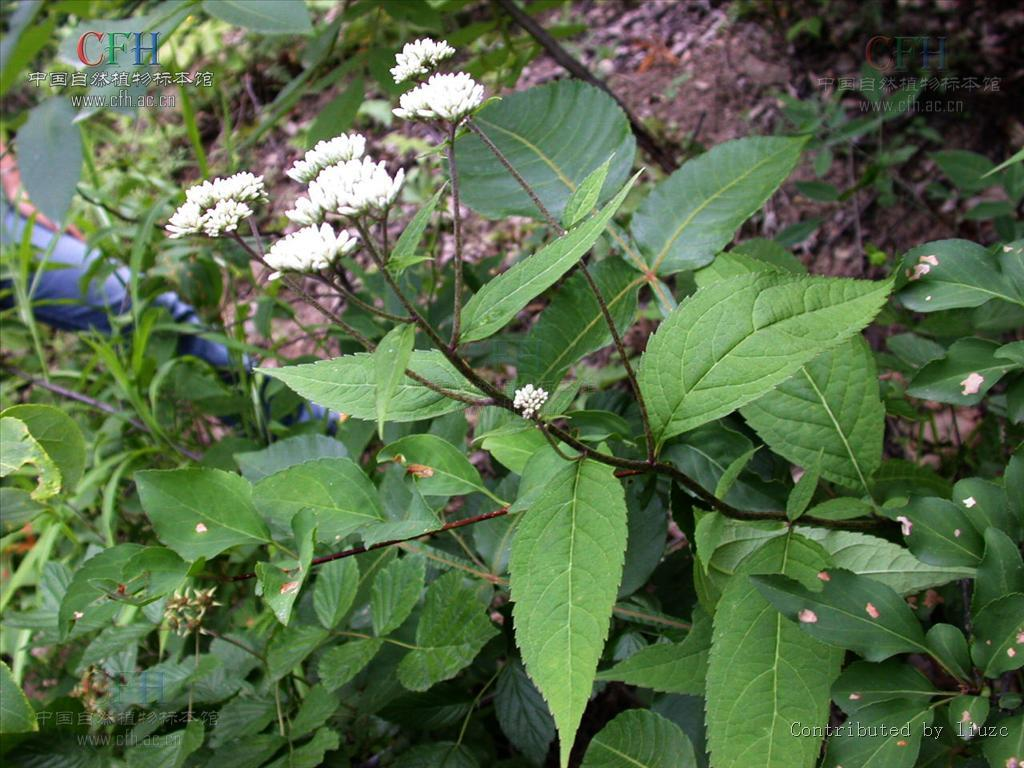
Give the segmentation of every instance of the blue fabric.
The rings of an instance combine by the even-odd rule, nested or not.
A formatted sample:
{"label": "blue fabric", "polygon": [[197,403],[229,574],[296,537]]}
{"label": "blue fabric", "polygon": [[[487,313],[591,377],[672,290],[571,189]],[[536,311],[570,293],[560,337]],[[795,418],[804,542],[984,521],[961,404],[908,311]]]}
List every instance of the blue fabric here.
{"label": "blue fabric", "polygon": [[[82,290],[85,277],[103,256],[97,250],[90,250],[78,239],[66,234],[60,235],[53,244],[55,234],[43,226],[34,226],[31,235],[32,246],[43,253],[53,246],[46,268],[40,275],[32,298],[34,315],[40,321],[58,329],[76,332],[94,330],[109,335],[113,332],[109,315],[122,315],[130,311],[130,272],[125,266],[118,267],[102,281],[91,280]],[[224,345],[189,334],[179,336],[178,354],[195,356],[218,368],[229,368],[231,364],[230,354]],[[165,308],[176,323],[201,326],[201,320],[193,308],[172,291],[156,297],[154,303]],[[3,223],[2,234],[5,245],[19,243],[28,222],[4,201],[0,201],[0,211]],[[333,432],[338,416],[315,404],[305,403],[296,416],[297,421],[329,419],[329,430]],[[252,361],[247,357],[243,360],[247,370],[252,370]],[[4,299],[8,307],[11,301]]]}

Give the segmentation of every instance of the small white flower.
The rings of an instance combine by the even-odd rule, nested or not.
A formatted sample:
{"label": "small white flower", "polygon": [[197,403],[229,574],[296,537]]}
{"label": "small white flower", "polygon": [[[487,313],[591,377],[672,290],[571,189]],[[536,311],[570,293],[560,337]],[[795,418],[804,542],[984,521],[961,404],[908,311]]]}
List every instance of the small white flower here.
{"label": "small white flower", "polygon": [[548,398],[548,394],[543,388],[535,388],[531,383],[515,391],[513,404],[515,408],[521,412],[524,418],[530,418],[540,410]]}
{"label": "small white flower", "polygon": [[374,164],[369,157],[361,160],[351,160],[325,169],[309,187],[310,205],[325,212],[331,212],[346,216],[355,217],[368,213],[380,215],[393,203],[404,181],[404,170],[399,170],[393,178],[388,174],[384,162]]}
{"label": "small white flower", "polygon": [[296,200],[294,209],[286,211],[285,216],[295,223],[305,226],[314,225],[318,224],[322,221],[324,213],[322,209],[316,205],[307,197],[300,197]]}
{"label": "small white flower", "polygon": [[438,42],[428,38],[423,38],[411,43],[407,43],[396,56],[396,65],[390,71],[397,85],[409,79],[425,74],[434,69],[439,62],[453,56],[456,51],[445,41]]}
{"label": "small white flower", "polygon": [[266,193],[262,176],[257,176],[248,172],[240,172],[226,178],[216,178],[212,184],[215,201],[233,200],[239,202],[266,202]]}
{"label": "small white flower", "polygon": [[900,515],[895,518],[901,525],[901,532],[903,536],[911,536],[913,529],[913,523],[908,517]]}
{"label": "small white flower", "polygon": [[235,231],[239,223],[253,214],[252,209],[245,203],[230,198],[217,202],[215,206],[203,215],[203,232],[210,237],[218,237],[228,232]]}
{"label": "small white flower", "polygon": [[186,197],[187,201],[192,202],[204,209],[213,206],[218,200],[213,183],[209,181],[204,181],[201,183],[193,186],[186,191]]}
{"label": "small white flower", "polygon": [[482,103],[484,96],[483,86],[466,73],[456,74],[435,74],[427,82],[400,96],[400,107],[392,111],[396,116],[409,120],[422,120],[443,119],[456,122],[469,114]]}
{"label": "small white flower", "polygon": [[165,228],[171,238],[180,238],[187,235],[197,234],[202,231],[203,212],[199,204],[191,200],[186,200],[175,212],[169,220]]}
{"label": "small white flower", "polygon": [[302,160],[297,161],[287,173],[289,177],[301,183],[308,183],[312,181],[326,168],[347,161],[361,158],[365,151],[365,137],[359,134],[343,134],[332,139],[318,142],[313,148],[307,152]]}
{"label": "small white flower", "polygon": [[337,235],[329,224],[325,223],[318,227],[310,226],[288,235],[275,243],[266,255],[265,261],[276,270],[269,279],[276,279],[285,271],[309,272],[324,269],[331,265],[336,259],[349,253],[358,245],[358,239],[343,230]]}
{"label": "small white flower", "polygon": [[169,221],[166,230],[171,238],[179,238],[186,235],[204,233],[212,238],[236,229],[239,221],[251,216],[253,212],[247,203],[254,202],[265,202],[267,198],[262,176],[256,176],[248,172],[241,172],[228,177],[205,181],[186,190],[186,202],[179,207]]}

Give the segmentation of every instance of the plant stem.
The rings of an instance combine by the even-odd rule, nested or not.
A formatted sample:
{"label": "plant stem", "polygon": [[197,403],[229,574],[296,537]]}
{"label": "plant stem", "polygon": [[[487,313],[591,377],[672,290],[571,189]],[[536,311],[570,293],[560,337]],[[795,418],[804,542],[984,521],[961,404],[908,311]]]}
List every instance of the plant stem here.
{"label": "plant stem", "polygon": [[[649,463],[654,463],[656,446],[651,429],[648,410],[635,373],[620,335],[606,301],[582,258],[577,264],[598,304],[604,321],[608,328],[640,409],[645,438],[647,459]],[[509,160],[479,127],[470,122],[469,126],[488,147],[529,196],[548,223],[560,237],[567,232],[544,205],[523,176],[517,171]]]}
{"label": "plant stem", "polygon": [[[313,559],[310,565],[314,566],[357,555],[374,550],[432,536],[437,534],[505,515],[510,511],[508,506],[490,512],[450,522],[435,530],[404,538],[380,542],[370,546],[358,546],[347,550]],[[246,573],[230,578],[231,582],[250,580],[256,577],[256,573]]]}
{"label": "plant stem", "polygon": [[[123,419],[138,430],[148,434],[154,434],[143,422],[122,412],[113,406],[86,395],[38,378],[14,366],[4,365],[3,370],[20,378],[31,384],[56,394],[64,398],[78,402],[105,413]],[[171,447],[180,454],[194,461],[200,461],[202,457],[199,453],[172,443]]]}
{"label": "plant stem", "polygon": [[455,271],[454,280],[454,301],[452,333],[449,346],[453,350],[458,349],[461,329],[461,315],[463,299],[464,284],[463,267],[463,248],[461,230],[461,220],[458,177],[455,146],[455,124],[452,124],[449,131],[448,152],[449,169],[452,182],[452,197]]}
{"label": "plant stem", "polygon": [[556,231],[561,231],[561,226],[537,195],[529,184],[514,167],[501,151],[485,133],[471,120],[466,120],[466,126],[475,133],[520,185],[544,217],[550,227]]}

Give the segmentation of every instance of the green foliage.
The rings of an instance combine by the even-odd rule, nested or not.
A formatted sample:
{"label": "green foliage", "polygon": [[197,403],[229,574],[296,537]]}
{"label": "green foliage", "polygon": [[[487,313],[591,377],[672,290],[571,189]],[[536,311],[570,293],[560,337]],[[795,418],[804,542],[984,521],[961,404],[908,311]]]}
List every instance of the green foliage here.
{"label": "green foliage", "polygon": [[[890,290],[887,284],[825,278],[754,274],[718,282],[700,291],[678,307],[651,338],[638,373],[641,389],[648,401],[654,435],[660,446],[669,438],[726,415],[789,378],[798,368],[821,352],[843,341],[871,321]],[[715,345],[705,343],[709,337],[717,340]]]}
{"label": "green foliage", "polygon": [[[557,218],[562,215],[571,194],[609,160],[608,177],[601,186],[605,200],[620,189],[629,177],[635,153],[635,140],[620,107],[606,94],[580,81],[562,80],[508,96],[485,107],[476,118],[477,125],[523,176],[548,210]],[[516,215],[539,218],[538,210],[527,194],[477,136],[468,133],[458,140],[457,152],[462,169],[460,177],[463,202],[484,217],[495,218]],[[566,125],[571,125],[573,130],[559,130]]]}
{"label": "green foliage", "polygon": [[[792,131],[649,153],[679,128],[643,118],[642,157],[630,118],[607,91],[572,78],[516,90],[520,75],[541,49],[499,3],[368,1],[332,8],[299,0],[169,2],[132,5],[95,1],[14,5],[4,16],[5,135],[38,211],[80,231],[101,254],[88,278],[126,284],[123,306],[103,309],[114,333],[55,334],[38,321],[64,303],[35,298],[52,263],[37,220],[0,246],[4,348],[1,421],[0,754],[13,765],[252,766],[378,765],[382,768],[524,766],[759,768],[1017,764],[1024,749],[1024,559],[1024,231],[1016,217],[1024,195],[1024,157],[1002,149],[990,156],[946,146],[911,114],[918,91],[864,90],[877,113],[848,114],[849,95],[780,103]],[[302,251],[269,282],[262,264],[285,251],[291,160],[344,130],[366,133],[366,158],[403,177],[397,196],[368,213],[324,212],[326,227],[359,237],[345,256]],[[160,31],[160,69],[212,69],[216,87],[166,86],[179,105],[155,118],[143,109],[76,108],[58,86],[20,82],[30,70],[70,75],[82,33]],[[494,96],[457,117],[408,128],[392,110],[412,83],[394,83],[395,54],[407,41],[446,34],[455,62]],[[221,236],[161,237],[184,185],[246,169],[262,174],[269,201],[248,199],[252,215]],[[860,216],[908,202],[942,219],[942,238],[890,254],[886,242],[862,242]],[[776,32],[798,48],[831,33],[824,11]],[[558,40],[581,32],[547,2],[523,7]],[[856,215],[857,251],[834,248],[827,212]],[[767,201],[781,189],[816,203],[810,219]],[[223,350],[223,366],[186,353],[185,338]],[[200,326],[165,305],[169,290],[194,307]],[[112,84],[68,87],[72,96],[116,93]],[[859,279],[814,274],[823,262]],[[103,71],[133,75],[142,67],[123,63]],[[917,155],[913,176],[896,170]]]}
{"label": "green foliage", "polygon": [[610,468],[584,459],[559,470],[547,483],[547,488],[517,527],[509,562],[511,598],[514,602],[515,635],[527,673],[541,691],[558,727],[561,761],[565,763],[591,690],[621,576],[626,534],[626,507],[622,491]]}
{"label": "green foliage", "polygon": [[652,191],[637,211],[632,224],[633,234],[650,269],[664,275],[703,267],[730,241],[741,224],[759,209],[790,173],[798,160],[805,142],[803,138],[754,137],[724,143],[684,165]]}

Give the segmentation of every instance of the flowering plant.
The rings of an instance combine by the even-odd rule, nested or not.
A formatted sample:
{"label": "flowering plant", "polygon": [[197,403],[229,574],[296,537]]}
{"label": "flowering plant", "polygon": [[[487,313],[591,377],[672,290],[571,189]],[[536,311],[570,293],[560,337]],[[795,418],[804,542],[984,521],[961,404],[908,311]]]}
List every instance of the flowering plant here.
{"label": "flowering plant", "polygon": [[[664,178],[636,165],[635,125],[605,89],[570,79],[503,94],[473,65],[441,72],[462,54],[445,41],[422,38],[404,46],[382,75],[401,92],[374,114],[397,118],[415,158],[347,125],[281,167],[204,180],[177,194],[159,252],[186,276],[212,268],[237,300],[232,324],[213,335],[229,362],[198,376],[202,354],[188,352],[153,363],[162,330],[180,331],[130,289],[130,362],[90,335],[88,343],[138,414],[118,429],[151,442],[139,448],[108,422],[95,431],[97,461],[118,468],[107,486],[83,474],[85,437],[59,410],[27,404],[4,410],[5,477],[16,462],[16,514],[44,507],[54,521],[35,546],[56,548],[69,520],[85,519],[75,570],[56,562],[38,574],[42,599],[15,614],[11,626],[73,650],[56,702],[108,720],[152,709],[187,713],[183,726],[131,724],[133,738],[159,732],[170,741],[100,753],[131,765],[211,764],[228,758],[246,765],[558,765],[785,766],[842,765],[931,765],[935,752],[1007,766],[1019,758],[1024,631],[1022,361],[1020,334],[999,324],[1019,318],[1024,301],[1023,242],[1007,237],[987,247],[960,239],[924,243],[869,280],[814,275],[777,240],[733,240],[815,146],[807,134],[738,138],[692,158]],[[897,417],[935,429],[936,402],[955,409],[990,409],[997,427],[975,439],[975,465],[955,466],[956,483],[893,450]],[[991,332],[942,345],[908,333],[893,337],[885,354],[866,330],[937,312],[937,327],[977,308]],[[26,735],[34,724],[17,684],[26,656],[12,670],[0,665],[5,712]],[[191,443],[165,428],[183,401],[203,403],[219,420],[197,424]],[[960,730],[946,742],[921,740],[940,714]],[[279,321],[318,340],[292,356]],[[141,264],[156,216],[143,220],[131,263]],[[530,233],[501,241],[487,220]],[[46,731],[17,747],[28,765]],[[97,497],[98,515],[79,515],[78,501]],[[219,718],[209,726],[192,716],[204,706]],[[34,575],[27,556],[14,588]],[[272,343],[251,344],[250,326]]]}

